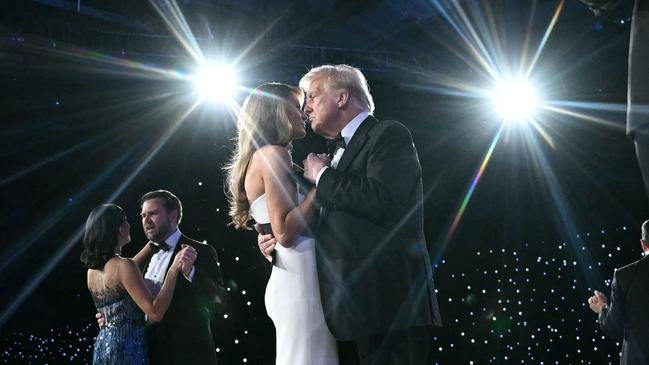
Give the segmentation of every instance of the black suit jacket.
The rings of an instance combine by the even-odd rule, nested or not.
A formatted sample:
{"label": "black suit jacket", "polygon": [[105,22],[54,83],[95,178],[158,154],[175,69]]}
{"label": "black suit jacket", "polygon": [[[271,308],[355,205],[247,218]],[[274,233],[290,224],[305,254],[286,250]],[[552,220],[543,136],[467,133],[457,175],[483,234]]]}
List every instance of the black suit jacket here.
{"label": "black suit jacket", "polygon": [[334,336],[340,340],[352,340],[390,331],[420,326],[442,325],[435,294],[430,260],[423,232],[423,204],[421,168],[411,135],[406,127],[395,121],[379,121],[370,115],[358,128],[347,147],[336,169],[327,169],[319,179],[316,198],[323,207],[318,227],[316,251],[321,297],[327,323]]}
{"label": "black suit jacket", "polygon": [[[179,275],[177,281],[171,304],[163,319],[158,323],[147,326],[146,333],[148,342],[150,359],[152,364],[216,364],[216,354],[210,327],[210,319],[216,305],[225,301],[223,283],[218,263],[217,254],[213,247],[199,242],[182,235],[176,246],[169,267],[182,244],[187,244],[195,248],[197,252],[197,258],[194,265],[195,271],[192,283],[185,279],[183,275]],[[143,268],[145,273],[149,262]]]}
{"label": "black suit jacket", "polygon": [[628,91],[627,133],[632,139],[635,132],[640,131],[644,133],[649,133],[649,0],[635,0],[631,30],[631,36],[629,50]]}
{"label": "black suit jacket", "polygon": [[607,308],[600,313],[598,320],[601,329],[610,337],[623,341],[620,364],[624,365],[649,364],[649,312],[648,308],[649,298],[649,257],[644,258],[615,271],[612,283],[610,302]]}

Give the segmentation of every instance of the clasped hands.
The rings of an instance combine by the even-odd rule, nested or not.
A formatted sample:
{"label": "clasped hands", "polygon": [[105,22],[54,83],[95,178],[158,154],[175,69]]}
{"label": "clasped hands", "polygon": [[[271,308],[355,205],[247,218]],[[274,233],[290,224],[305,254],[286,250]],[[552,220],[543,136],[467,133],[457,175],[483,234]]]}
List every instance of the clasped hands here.
{"label": "clasped hands", "polygon": [[[183,274],[188,279],[190,275],[197,257],[197,252],[195,248],[186,244],[182,244],[181,249],[176,255],[170,269],[174,269],[178,270],[183,273]],[[102,328],[105,324],[105,320],[101,313],[97,312],[95,316],[97,320],[99,328]]]}
{"label": "clasped hands", "polygon": [[194,264],[197,258],[197,252],[195,248],[185,244],[181,244],[181,250],[177,254],[174,259],[174,263],[171,265],[179,265],[182,272],[184,276],[188,278],[191,273]]}
{"label": "clasped hands", "polygon": [[318,174],[323,168],[331,165],[331,159],[325,154],[320,154],[310,153],[304,161],[303,159],[304,171],[304,178],[315,185]]}
{"label": "clasped hands", "polygon": [[[304,178],[315,185],[318,174],[323,168],[331,165],[331,159],[325,154],[320,154],[310,153],[304,161],[303,159],[304,171]],[[258,245],[260,250],[266,259],[270,262],[272,262],[272,254],[275,249],[277,242],[272,234],[263,234],[263,233],[259,225],[255,226],[259,233],[258,238]]]}

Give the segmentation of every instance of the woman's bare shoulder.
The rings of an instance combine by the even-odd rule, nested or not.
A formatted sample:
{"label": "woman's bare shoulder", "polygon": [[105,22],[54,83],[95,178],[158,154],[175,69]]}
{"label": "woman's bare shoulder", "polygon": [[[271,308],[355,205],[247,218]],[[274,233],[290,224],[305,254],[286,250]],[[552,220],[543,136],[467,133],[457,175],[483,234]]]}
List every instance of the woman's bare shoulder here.
{"label": "woman's bare shoulder", "polygon": [[255,167],[263,170],[267,168],[276,168],[279,166],[292,166],[292,161],[291,156],[288,150],[282,146],[274,145],[266,145],[257,150],[254,154],[252,160],[252,164],[256,165]]}
{"label": "woman's bare shoulder", "polygon": [[116,263],[118,266],[119,270],[133,270],[134,268],[138,268],[136,263],[132,258],[117,256],[116,259],[117,259]]}
{"label": "woman's bare shoulder", "polygon": [[290,158],[290,154],[288,150],[284,146],[276,145],[265,145],[260,148],[255,152],[254,156],[264,156],[269,157],[286,158]]}

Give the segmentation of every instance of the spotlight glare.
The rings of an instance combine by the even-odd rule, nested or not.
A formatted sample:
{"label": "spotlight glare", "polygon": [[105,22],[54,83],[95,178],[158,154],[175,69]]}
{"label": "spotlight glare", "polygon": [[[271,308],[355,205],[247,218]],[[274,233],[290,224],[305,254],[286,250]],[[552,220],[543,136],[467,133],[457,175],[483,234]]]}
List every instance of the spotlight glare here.
{"label": "spotlight glare", "polygon": [[512,122],[528,121],[533,116],[538,104],[538,98],[536,93],[527,80],[521,79],[507,80],[501,82],[492,93],[491,98],[493,104],[496,110],[503,118],[504,122]]}
{"label": "spotlight glare", "polygon": [[194,76],[194,80],[195,86],[202,100],[208,100],[214,102],[220,103],[233,99],[237,86],[236,72],[231,67],[220,64],[209,64],[202,67]]}

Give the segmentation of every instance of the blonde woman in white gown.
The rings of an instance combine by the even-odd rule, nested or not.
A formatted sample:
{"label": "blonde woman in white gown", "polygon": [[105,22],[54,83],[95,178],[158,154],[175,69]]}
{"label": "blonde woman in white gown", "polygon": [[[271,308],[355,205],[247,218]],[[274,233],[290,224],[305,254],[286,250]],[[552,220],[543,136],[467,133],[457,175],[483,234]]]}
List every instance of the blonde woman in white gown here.
{"label": "blonde woman in white gown", "polygon": [[266,309],[276,328],[276,365],[308,364],[313,365],[338,365],[336,342],[326,325],[322,308],[316,269],[314,239],[303,234],[315,211],[315,189],[311,190],[306,196],[299,195],[295,183],[291,177],[292,161],[289,149],[292,140],[302,138],[306,135],[305,123],[306,117],[301,107],[304,95],[299,88],[277,83],[268,83],[257,87],[245,100],[238,118],[237,146],[231,163],[226,167],[227,177],[227,191],[230,202],[230,214],[234,227],[244,229],[249,228],[251,218],[272,232],[279,244],[275,248],[272,273],[266,288],[265,301]]}

